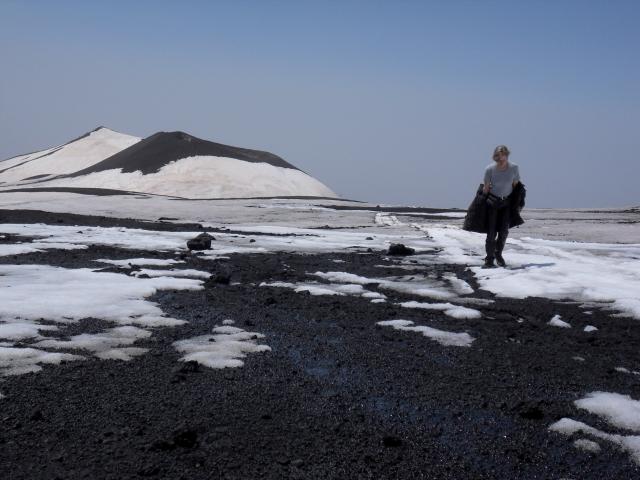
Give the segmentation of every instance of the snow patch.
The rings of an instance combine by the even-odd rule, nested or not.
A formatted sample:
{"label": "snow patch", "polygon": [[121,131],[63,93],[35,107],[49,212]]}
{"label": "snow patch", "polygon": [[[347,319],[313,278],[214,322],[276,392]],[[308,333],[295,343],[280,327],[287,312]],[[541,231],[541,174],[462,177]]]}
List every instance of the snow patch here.
{"label": "snow patch", "polygon": [[258,286],[265,287],[280,287],[293,289],[296,293],[307,292],[314,296],[325,295],[331,295],[344,296],[348,295],[359,296],[366,298],[385,299],[386,296],[377,292],[368,291],[358,284],[324,284],[312,282],[294,283],[274,281],[276,282],[263,282]]}
{"label": "snow patch", "polygon": [[374,219],[374,223],[378,225],[387,226],[395,226],[402,225],[402,222],[399,221],[396,216],[385,213],[376,213]]}
{"label": "snow patch", "polygon": [[560,315],[556,314],[547,324],[553,326],[563,328],[571,328],[570,324],[562,320]]}
{"label": "snow patch", "polygon": [[407,308],[422,309],[441,310],[447,315],[459,319],[470,319],[481,318],[482,315],[480,311],[466,307],[454,305],[450,303],[428,303],[413,301],[399,303],[400,306]]}
{"label": "snow patch", "polygon": [[43,325],[31,322],[21,321],[5,321],[0,322],[0,338],[8,340],[22,340],[32,338],[41,338],[39,331],[42,330],[46,330],[50,331],[59,329],[57,326],[47,325]]}
{"label": "snow patch", "polygon": [[34,224],[0,224],[0,232],[38,238],[32,243],[19,244],[22,248],[49,249],[61,249],[85,249],[89,245],[101,245],[129,249],[157,251],[186,251],[186,242],[201,232],[176,232],[156,231],[141,229],[133,229],[118,227],[84,227],[60,225]]}
{"label": "snow patch", "polygon": [[573,442],[574,447],[580,450],[589,452],[594,453],[600,453],[601,449],[600,445],[596,442],[586,439],[579,439]]}
{"label": "snow patch", "polygon": [[[575,401],[574,404],[578,407],[605,419],[609,425],[622,429],[640,432],[640,401],[632,399],[629,395],[599,391],[590,393],[584,398]],[[565,435],[571,435],[581,432],[612,443],[628,453],[636,463],[640,465],[640,435],[629,435],[605,432],[578,421],[568,418],[563,418],[550,426],[549,429]]]}
{"label": "snow patch", "polygon": [[186,354],[179,361],[194,361],[205,366],[218,369],[240,367],[244,365],[243,359],[249,353],[255,353],[268,351],[272,350],[268,345],[258,344],[255,340],[265,338],[263,334],[246,331],[237,327],[226,325],[213,328],[213,334],[200,336],[174,342],[173,346],[178,351]]}
{"label": "snow patch", "polygon": [[211,277],[211,273],[197,270],[193,269],[177,269],[165,270],[143,269],[132,272],[131,276],[140,277],[145,275],[151,278],[158,277],[193,277],[198,278],[207,279]]}
{"label": "snow patch", "polygon": [[98,259],[94,262],[106,263],[118,266],[126,267],[133,266],[167,266],[172,265],[178,263],[184,263],[184,260],[164,259],[133,258],[131,259],[124,259],[120,260],[108,259]]}
{"label": "snow patch", "polygon": [[380,321],[376,324],[383,326],[390,326],[397,330],[406,331],[411,331],[421,333],[425,336],[445,346],[470,347],[472,343],[475,339],[467,333],[457,333],[440,330],[426,326],[414,326],[414,322],[409,320],[398,319],[394,320]]}
{"label": "snow patch", "polygon": [[449,281],[455,292],[460,295],[470,294],[475,293],[473,289],[467,282],[463,280],[458,278],[455,273],[449,272],[443,275],[443,279],[444,278]]}
{"label": "snow patch", "polygon": [[131,348],[121,348],[121,347],[133,344],[136,340],[151,337],[151,332],[132,326],[122,326],[106,330],[106,331],[96,334],[82,334],[73,336],[68,340],[49,339],[40,341],[34,345],[37,347],[59,349],[78,349],[87,350],[93,352],[96,357],[103,359],[131,360],[135,356],[141,355],[147,352],[147,349],[133,347]]}
{"label": "snow patch", "polygon": [[92,317],[125,325],[160,326],[171,326],[184,323],[184,321],[166,317],[157,305],[144,299],[161,290],[199,290],[203,288],[201,280],[182,279],[165,277],[145,279],[140,279],[121,274],[105,272],[96,272],[90,269],[69,269],[44,265],[0,265],[0,321],[12,321],[16,319],[35,320],[42,318],[61,323],[72,323],[84,318]]}
{"label": "snow patch", "polygon": [[41,364],[59,364],[64,361],[80,360],[84,357],[63,353],[53,353],[33,348],[0,347],[0,376],[19,375],[27,373],[40,371],[42,369]]}
{"label": "snow patch", "polygon": [[440,299],[454,298],[455,294],[445,288],[441,282],[420,275],[389,278],[369,278],[345,272],[317,272],[311,274],[332,282],[349,283],[364,285],[371,284],[378,284],[379,288],[396,291],[402,293],[411,294]]}
{"label": "snow patch", "polygon": [[588,411],[606,419],[609,424],[617,427],[640,432],[640,401],[632,399],[630,396],[616,393],[602,392],[591,392],[584,398],[574,402],[577,407]]}
{"label": "snow patch", "polygon": [[568,418],[563,418],[550,426],[549,430],[568,436],[579,433],[587,434],[602,440],[608,441],[619,447],[630,455],[632,459],[635,463],[640,464],[640,436],[636,435],[628,435],[612,434],[599,430],[584,423]]}

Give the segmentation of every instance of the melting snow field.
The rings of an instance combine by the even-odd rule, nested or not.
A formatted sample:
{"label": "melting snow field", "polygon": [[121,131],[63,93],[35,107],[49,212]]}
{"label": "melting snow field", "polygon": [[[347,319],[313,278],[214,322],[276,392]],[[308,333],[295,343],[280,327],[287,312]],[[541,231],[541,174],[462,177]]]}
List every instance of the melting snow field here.
{"label": "melting snow field", "polygon": [[[160,290],[202,290],[202,281],[167,276],[141,279],[120,274],[94,271],[90,269],[72,269],[42,265],[0,265],[0,371],[0,375],[17,375],[41,370],[41,364],[57,364],[63,361],[80,360],[83,356],[66,353],[53,353],[48,350],[85,350],[102,359],[129,360],[135,356],[145,353],[145,349],[130,346],[137,340],[151,336],[149,329],[156,327],[168,327],[183,324],[183,320],[166,316],[158,306],[145,299]],[[122,325],[97,334],[79,334],[65,340],[51,336],[60,330],[60,325],[76,323],[86,318],[95,318]],[[15,341],[27,341],[36,342],[25,348],[13,345]]]}
{"label": "melting snow field", "polygon": [[[222,203],[216,206],[206,203],[196,214],[174,201],[173,219],[201,222],[204,228],[215,229],[211,250],[190,254],[185,242],[202,231],[159,231],[142,229],[11,223],[0,225],[0,255],[12,263],[0,265],[0,377],[46,371],[47,365],[83,361],[133,361],[149,352],[145,344],[159,328],[175,327],[187,323],[177,315],[170,316],[148,298],[160,291],[200,291],[219,260],[234,255],[292,252],[311,256],[317,253],[379,255],[375,272],[393,268],[396,274],[358,274],[354,264],[337,258],[329,265],[300,273],[296,281],[266,280],[250,284],[258,288],[284,289],[317,297],[314,301],[359,298],[368,309],[395,309],[389,320],[371,321],[370,334],[397,338],[410,332],[421,334],[420,343],[424,349],[440,349],[463,356],[480,349],[487,332],[480,327],[491,318],[485,309],[495,301],[491,297],[517,299],[536,297],[561,302],[573,301],[583,306],[591,324],[585,326],[561,312],[540,318],[544,329],[560,335],[578,335],[597,340],[607,333],[599,311],[618,316],[640,318],[640,243],[618,244],[554,240],[530,237],[510,237],[505,252],[508,268],[482,269],[485,236],[464,231],[458,225],[433,221],[415,222],[415,215],[406,221],[401,212],[391,213],[364,210],[336,212],[328,201],[324,207],[296,201],[259,202],[251,205]],[[634,462],[640,463],[640,401],[629,395],[596,391],[573,403],[580,415],[597,417],[609,426],[608,430],[568,417],[542,427],[570,437],[572,448],[598,455],[605,442],[627,453]],[[202,334],[170,343],[182,362],[194,362],[213,369],[234,368],[264,356],[248,354],[271,352],[265,334],[243,330],[228,319]],[[94,258],[95,268],[66,268],[42,264],[21,264],[20,255],[53,250],[86,250],[93,246],[161,253],[170,258],[147,258],[144,252],[133,258]],[[64,334],[68,325],[81,325],[85,319],[97,319],[112,324],[101,331]],[[403,243],[417,252],[408,257],[384,255],[390,244]],[[636,359],[618,360],[617,373],[636,379]],[[588,356],[566,352],[566,360],[573,365],[588,365]],[[188,255],[198,259],[198,269],[182,268]],[[439,329],[429,323],[439,319],[455,326]],[[3,389],[2,402],[10,400],[10,393]],[[166,199],[156,200],[165,209]]]}
{"label": "melting snow field", "polygon": [[543,297],[557,300],[570,299],[610,310],[640,319],[640,243],[628,244],[601,244],[544,240],[527,237],[519,239],[508,238],[505,253],[509,268],[484,269],[480,266],[483,256],[483,236],[465,231],[452,226],[429,226],[414,224],[415,228],[429,235],[436,246],[442,249],[438,257],[441,262],[469,265],[470,269],[475,275],[480,287],[493,293],[497,296],[522,299],[528,297]]}
{"label": "melting snow field", "polygon": [[67,323],[76,322],[84,318],[96,318],[120,324],[134,324],[147,327],[181,325],[181,320],[168,317],[154,304],[144,299],[159,290],[173,289],[177,290],[202,289],[202,283],[195,280],[166,277],[139,279],[120,274],[104,272],[96,272],[89,269],[71,269],[41,265],[0,265],[0,321],[9,323],[18,320],[36,321],[42,318],[59,323]]}

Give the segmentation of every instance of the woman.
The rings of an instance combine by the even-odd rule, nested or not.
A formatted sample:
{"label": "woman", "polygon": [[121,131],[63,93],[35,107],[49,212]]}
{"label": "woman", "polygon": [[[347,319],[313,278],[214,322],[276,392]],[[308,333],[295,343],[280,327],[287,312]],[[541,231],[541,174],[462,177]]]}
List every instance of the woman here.
{"label": "woman", "polygon": [[[486,215],[486,223],[487,235],[485,243],[486,255],[484,265],[487,269],[494,267],[494,259],[501,268],[506,266],[502,253],[507,237],[509,228],[512,223],[512,207],[517,207],[518,211],[521,209],[523,202],[518,199],[512,198],[511,194],[520,182],[519,166],[508,161],[510,150],[504,145],[500,145],[495,148],[493,155],[494,162],[485,169],[484,179],[482,192],[486,195],[487,210]],[[518,201],[517,205],[512,202]]]}

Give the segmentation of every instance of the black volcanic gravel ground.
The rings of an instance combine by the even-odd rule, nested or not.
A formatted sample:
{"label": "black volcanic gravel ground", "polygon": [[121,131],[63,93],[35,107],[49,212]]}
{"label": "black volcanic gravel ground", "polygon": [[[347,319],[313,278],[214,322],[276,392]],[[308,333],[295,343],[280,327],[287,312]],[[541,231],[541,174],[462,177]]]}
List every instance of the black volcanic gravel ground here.
{"label": "black volcanic gravel ground", "polygon": [[[616,365],[638,370],[638,321],[612,317],[597,309],[591,317],[576,305],[531,298],[525,301],[500,299],[485,308],[480,320],[456,320],[436,311],[411,310],[352,297],[313,296],[279,288],[256,286],[260,281],[309,281],[308,272],[342,270],[366,276],[406,275],[410,271],[378,267],[385,255],[373,254],[294,254],[232,255],[229,260],[206,261],[191,255],[180,268],[194,268],[231,277],[230,286],[209,281],[204,290],[192,292],[162,291],[153,297],[167,314],[190,322],[183,326],[155,330],[151,339],[135,343],[151,351],[129,362],[93,360],[44,367],[42,372],[3,379],[0,389],[7,397],[0,401],[0,479],[96,479],[162,478],[169,479],[261,478],[330,479],[364,478],[435,479],[638,479],[640,468],[624,453],[601,440],[602,452],[595,455],[576,450],[571,439],[546,430],[551,423],[566,416],[612,432],[605,423],[573,406],[573,401],[596,389],[640,397],[639,377],[615,371]],[[219,370],[184,366],[170,343],[176,340],[207,333],[225,318],[233,318],[239,327],[264,334],[273,351],[248,355],[243,368]],[[0,263],[43,263],[62,266],[117,269],[91,261],[100,258],[151,257],[149,252],[95,247],[71,252],[55,251],[0,258]],[[445,347],[418,334],[375,325],[376,321],[401,318],[455,332],[467,331],[477,339],[470,348]],[[87,319],[62,331],[69,335],[102,329],[110,325],[100,320]],[[477,288],[472,275],[459,265],[427,266],[429,272],[453,271]],[[574,327],[560,330],[545,324],[557,312]],[[410,296],[384,291],[392,301],[416,300]],[[593,335],[581,331],[588,323],[601,329]],[[490,293],[479,291],[474,296],[490,298]]]}

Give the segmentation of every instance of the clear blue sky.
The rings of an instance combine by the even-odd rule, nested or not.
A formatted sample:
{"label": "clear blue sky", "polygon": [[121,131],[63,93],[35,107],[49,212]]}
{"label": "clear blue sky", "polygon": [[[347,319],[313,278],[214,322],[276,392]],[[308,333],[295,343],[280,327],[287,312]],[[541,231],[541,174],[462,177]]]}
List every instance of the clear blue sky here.
{"label": "clear blue sky", "polygon": [[183,130],[205,139],[274,152],[316,177],[345,197],[385,203],[467,207],[497,144],[508,144],[528,189],[530,207],[602,207],[640,204],[640,1],[632,1],[302,1],[52,1],[0,0],[0,159],[64,142],[100,125],[144,137],[158,130]]}

